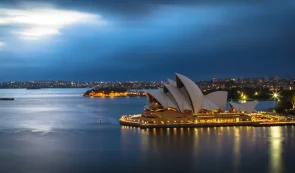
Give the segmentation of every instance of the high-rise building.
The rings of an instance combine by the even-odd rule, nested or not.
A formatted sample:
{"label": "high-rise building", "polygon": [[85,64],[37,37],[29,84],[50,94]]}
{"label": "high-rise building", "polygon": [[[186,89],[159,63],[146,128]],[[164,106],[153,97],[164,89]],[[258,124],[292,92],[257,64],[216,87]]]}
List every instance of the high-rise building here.
{"label": "high-rise building", "polygon": [[240,79],[240,83],[243,84],[244,82],[244,80],[242,76]]}
{"label": "high-rise building", "polygon": [[274,80],[275,80],[276,83],[280,82],[279,81],[279,77],[277,75]]}
{"label": "high-rise building", "polygon": [[267,76],[264,77],[264,82],[268,82],[269,81],[269,77]]}
{"label": "high-rise building", "polygon": [[218,81],[218,80],[216,76],[213,78],[213,83],[219,82]]}

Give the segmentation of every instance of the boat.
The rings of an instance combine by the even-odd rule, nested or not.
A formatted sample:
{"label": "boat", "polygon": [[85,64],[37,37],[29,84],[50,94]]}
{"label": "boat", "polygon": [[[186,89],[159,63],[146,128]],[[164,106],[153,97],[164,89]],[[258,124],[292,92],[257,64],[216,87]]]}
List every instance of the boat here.
{"label": "boat", "polygon": [[0,98],[0,100],[5,101],[10,101],[15,99],[13,98]]}

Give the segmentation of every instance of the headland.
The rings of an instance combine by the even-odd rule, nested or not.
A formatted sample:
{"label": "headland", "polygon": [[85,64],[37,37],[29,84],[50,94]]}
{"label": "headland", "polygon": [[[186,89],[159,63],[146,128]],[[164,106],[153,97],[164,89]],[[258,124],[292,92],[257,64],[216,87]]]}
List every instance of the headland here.
{"label": "headland", "polygon": [[142,91],[132,91],[125,88],[119,87],[97,87],[95,88],[94,88],[85,92],[83,95],[83,96],[94,97],[141,97],[146,95],[146,93]]}

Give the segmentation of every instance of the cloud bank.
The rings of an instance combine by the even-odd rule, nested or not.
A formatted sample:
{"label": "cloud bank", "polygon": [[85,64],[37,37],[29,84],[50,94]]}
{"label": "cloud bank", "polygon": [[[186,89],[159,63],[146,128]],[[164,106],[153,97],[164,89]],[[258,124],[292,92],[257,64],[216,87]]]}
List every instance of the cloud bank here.
{"label": "cloud bank", "polygon": [[106,24],[106,21],[102,19],[100,15],[67,10],[62,10],[51,8],[42,8],[38,8],[26,9],[20,9],[0,8],[0,26],[14,26],[16,31],[12,31],[20,37],[26,39],[37,39],[43,36],[54,35],[60,34],[62,29],[67,26],[79,23],[93,23],[97,24],[102,25]]}

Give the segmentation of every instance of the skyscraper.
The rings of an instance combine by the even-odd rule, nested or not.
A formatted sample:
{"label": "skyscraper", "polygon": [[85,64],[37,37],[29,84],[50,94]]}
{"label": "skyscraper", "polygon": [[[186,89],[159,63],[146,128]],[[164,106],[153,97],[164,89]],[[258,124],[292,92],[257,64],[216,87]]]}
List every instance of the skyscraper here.
{"label": "skyscraper", "polygon": [[219,82],[218,81],[218,80],[216,76],[213,78],[213,83]]}
{"label": "skyscraper", "polygon": [[267,76],[264,77],[264,82],[268,82],[269,81],[269,77]]}

